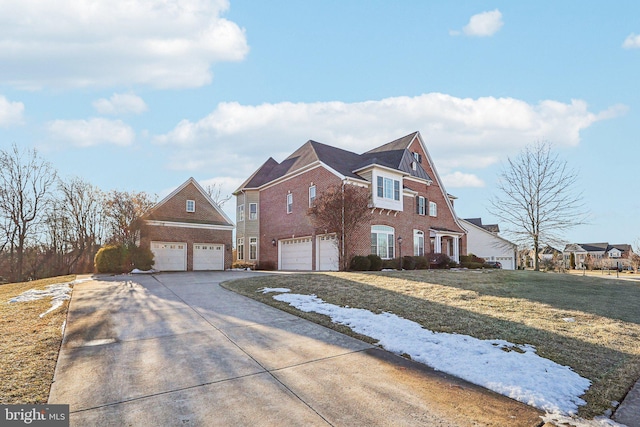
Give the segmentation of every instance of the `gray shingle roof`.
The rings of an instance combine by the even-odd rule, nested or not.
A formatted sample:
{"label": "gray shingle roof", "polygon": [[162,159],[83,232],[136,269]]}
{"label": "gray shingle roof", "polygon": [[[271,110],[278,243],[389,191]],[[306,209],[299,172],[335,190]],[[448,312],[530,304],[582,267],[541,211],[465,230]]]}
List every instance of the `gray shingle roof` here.
{"label": "gray shingle roof", "polygon": [[383,166],[400,171],[412,176],[429,181],[433,180],[417,161],[413,170],[414,157],[407,148],[418,132],[411,134],[381,146],[362,154],[358,154],[314,141],[309,140],[288,157],[280,163],[270,157],[241,188],[257,188],[297,170],[301,169],[315,162],[320,161],[346,177],[355,178],[362,178],[353,171],[373,165]]}

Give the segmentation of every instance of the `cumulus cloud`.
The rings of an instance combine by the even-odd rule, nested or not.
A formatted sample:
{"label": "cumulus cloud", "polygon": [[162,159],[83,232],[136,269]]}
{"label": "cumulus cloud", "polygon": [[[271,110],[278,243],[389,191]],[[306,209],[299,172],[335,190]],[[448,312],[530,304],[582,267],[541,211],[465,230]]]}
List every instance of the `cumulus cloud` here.
{"label": "cumulus cloud", "polygon": [[135,139],[135,133],[132,128],[124,123],[120,120],[112,120],[101,118],[92,118],[87,120],[56,120],[49,122],[46,126],[51,138],[64,144],[70,144],[77,147],[89,147],[104,144],[111,144],[119,146],[124,146],[131,145]]}
{"label": "cumulus cloud", "polygon": [[163,88],[198,87],[212,82],[211,65],[217,62],[242,60],[249,52],[244,31],[235,23],[220,17],[229,7],[228,0],[134,0],[123,2],[98,2],[90,0],[64,0],[52,2],[36,0],[3,0],[0,18],[0,61],[4,65],[0,69],[0,82],[21,88],[106,86],[140,84]]}
{"label": "cumulus cloud", "polygon": [[92,103],[98,113],[110,115],[133,114],[140,114],[148,110],[147,106],[143,99],[133,94],[122,94],[114,93],[109,99],[103,98],[97,100]]}
{"label": "cumulus cloud", "polygon": [[527,144],[537,140],[549,140],[557,146],[577,146],[580,141],[580,132],[597,122],[620,114],[625,110],[617,106],[599,113],[590,112],[585,101],[573,100],[569,104],[548,99],[535,104],[512,98],[461,98],[439,93],[431,93],[413,97],[397,97],[354,103],[335,102],[295,103],[285,102],[272,104],[244,105],[234,102],[221,103],[209,114],[198,121],[182,120],[170,132],[155,137],[153,141],[171,152],[170,168],[197,171],[215,170],[220,175],[246,178],[270,156],[280,161],[309,139],[357,152],[363,152],[417,130],[421,133],[442,175],[451,174],[452,182],[466,182],[467,186],[479,185],[480,181],[465,175],[464,169],[483,169],[518,151]]}
{"label": "cumulus cloud", "polygon": [[[494,35],[503,26],[502,15],[498,9],[494,9],[496,10],[484,12],[474,15],[470,18],[469,22],[462,30],[463,33],[468,36],[479,37],[486,37]],[[461,31],[450,31],[450,35],[459,35]]]}
{"label": "cumulus cloud", "polygon": [[20,124],[23,122],[24,104],[20,102],[15,102],[9,101],[5,96],[0,96],[0,127],[8,127],[12,125]]}
{"label": "cumulus cloud", "polygon": [[640,48],[640,35],[635,35],[637,34],[632,33],[625,39],[622,46],[626,49]]}
{"label": "cumulus cloud", "polygon": [[446,188],[460,188],[467,187],[480,188],[485,186],[485,183],[480,178],[473,174],[465,173],[458,171],[441,176],[442,180]]}

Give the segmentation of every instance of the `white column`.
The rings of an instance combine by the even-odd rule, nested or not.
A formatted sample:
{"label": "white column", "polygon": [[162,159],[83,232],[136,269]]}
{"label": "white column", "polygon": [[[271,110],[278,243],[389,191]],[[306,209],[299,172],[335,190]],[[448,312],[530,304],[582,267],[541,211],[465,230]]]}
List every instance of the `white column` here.
{"label": "white column", "polygon": [[435,240],[435,252],[437,253],[441,253],[442,251],[442,245],[441,236],[437,234]]}
{"label": "white column", "polygon": [[459,262],[459,236],[454,236],[453,244],[454,256],[454,260],[457,262]]}

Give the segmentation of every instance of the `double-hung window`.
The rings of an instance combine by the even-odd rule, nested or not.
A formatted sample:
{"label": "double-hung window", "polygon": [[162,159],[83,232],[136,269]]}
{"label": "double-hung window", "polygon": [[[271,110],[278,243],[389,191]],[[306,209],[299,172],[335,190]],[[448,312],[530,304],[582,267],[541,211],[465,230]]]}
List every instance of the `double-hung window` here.
{"label": "double-hung window", "polygon": [[286,213],[288,214],[292,213],[293,207],[293,195],[292,193],[288,193],[286,197]]}
{"label": "double-hung window", "polygon": [[309,187],[309,207],[313,207],[315,202],[316,196],[316,187],[317,186],[313,185]]}
{"label": "double-hung window", "polygon": [[249,220],[256,220],[257,218],[257,203],[250,203],[249,206]]}
{"label": "double-hung window", "polygon": [[240,260],[244,260],[244,238],[238,238],[237,241],[237,259]]}
{"label": "double-hung window", "polygon": [[416,201],[417,205],[417,214],[422,215],[426,215],[426,201],[425,197],[421,196],[418,196]]}
{"label": "double-hung window", "polygon": [[436,217],[437,217],[437,204],[434,202],[429,202],[429,216]]}
{"label": "double-hung window", "polygon": [[249,249],[249,259],[252,260],[256,260],[257,258],[257,237],[251,237],[249,243],[250,244]]}
{"label": "double-hung window", "polygon": [[195,200],[187,200],[186,203],[186,211],[190,213],[196,212],[195,211]]}
{"label": "double-hung window", "polygon": [[400,181],[385,177],[379,176],[377,178],[377,196],[381,198],[398,201],[400,200]]}
{"label": "double-hung window", "polygon": [[390,259],[394,258],[395,236],[394,228],[387,226],[375,225],[371,227],[371,253],[379,256],[383,259]]}
{"label": "double-hung window", "polygon": [[242,204],[238,206],[237,222],[238,221],[244,221],[244,204]]}

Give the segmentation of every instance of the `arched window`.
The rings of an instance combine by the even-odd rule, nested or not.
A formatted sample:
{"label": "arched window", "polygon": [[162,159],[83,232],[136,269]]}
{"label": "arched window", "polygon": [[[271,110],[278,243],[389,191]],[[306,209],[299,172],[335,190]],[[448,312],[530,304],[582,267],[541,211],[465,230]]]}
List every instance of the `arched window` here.
{"label": "arched window", "polygon": [[414,256],[424,256],[424,232],[419,230],[414,230]]}
{"label": "arched window", "polygon": [[390,259],[394,258],[395,234],[394,228],[388,226],[378,225],[371,226],[371,253],[379,256],[383,259]]}

